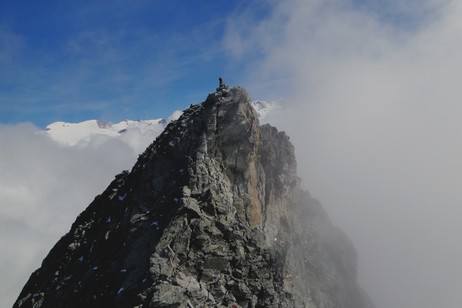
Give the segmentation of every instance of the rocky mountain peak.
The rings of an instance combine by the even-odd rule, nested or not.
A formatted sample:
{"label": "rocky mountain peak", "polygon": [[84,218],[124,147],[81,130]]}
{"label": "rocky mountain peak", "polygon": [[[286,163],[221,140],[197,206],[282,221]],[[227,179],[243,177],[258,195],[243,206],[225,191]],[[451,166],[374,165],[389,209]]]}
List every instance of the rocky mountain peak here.
{"label": "rocky mountain peak", "polygon": [[287,135],[268,125],[261,126],[244,88],[221,86],[202,103],[185,110],[181,117],[168,125],[164,131],[140,156],[132,170],[122,172],[78,217],[68,233],[56,244],[37,271],[32,274],[16,302],[15,307],[311,307],[372,307],[356,283],[356,257],[354,248],[344,234],[332,225],[319,203],[299,188],[294,150]]}

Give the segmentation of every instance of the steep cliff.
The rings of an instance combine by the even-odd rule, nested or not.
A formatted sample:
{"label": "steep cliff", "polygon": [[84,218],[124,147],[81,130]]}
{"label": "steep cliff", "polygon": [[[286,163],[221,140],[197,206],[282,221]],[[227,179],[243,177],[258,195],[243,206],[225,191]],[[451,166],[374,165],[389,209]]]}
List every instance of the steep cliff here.
{"label": "steep cliff", "polygon": [[170,123],[162,134],[140,156],[131,172],[122,172],[78,217],[68,233],[56,244],[37,271],[32,274],[16,302],[15,307],[322,307],[373,307],[356,283],[356,253],[348,238],[332,224],[318,202],[299,187],[293,146],[285,134],[268,125],[261,126],[244,89],[221,87],[201,104],[191,106],[177,121]]}

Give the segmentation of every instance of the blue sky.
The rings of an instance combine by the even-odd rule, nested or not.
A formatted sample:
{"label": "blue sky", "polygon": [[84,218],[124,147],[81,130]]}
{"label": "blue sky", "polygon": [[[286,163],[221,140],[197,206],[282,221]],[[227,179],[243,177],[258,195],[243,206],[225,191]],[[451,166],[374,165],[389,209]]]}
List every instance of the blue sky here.
{"label": "blue sky", "polygon": [[[115,122],[125,119],[143,119],[168,116],[176,109],[183,109],[190,104],[202,101],[216,86],[218,76],[222,75],[228,84],[246,86],[257,99],[277,99],[290,91],[291,77],[281,71],[255,75],[255,71],[261,69],[261,57],[269,51],[257,43],[253,46],[249,44],[244,52],[233,54],[233,47],[226,43],[229,28],[239,27],[242,35],[253,26],[258,25],[274,12],[277,1],[198,1],[14,1],[3,0],[0,5],[0,123],[7,124],[22,122],[31,122],[42,128],[55,120],[74,122],[95,118]],[[355,0],[343,3],[357,10],[366,10],[393,24],[410,26],[412,20],[421,20],[413,16],[417,10],[405,10],[389,1],[377,0],[369,1]]]}
{"label": "blue sky", "polygon": [[[142,119],[168,115],[176,109],[183,109],[191,103],[202,101],[216,86],[218,76],[223,75],[225,81],[234,84],[240,82],[240,68],[235,67],[240,61],[232,61],[223,49],[222,39],[225,28],[231,15],[247,6],[241,1],[70,1],[1,1],[0,9],[0,123],[30,121],[41,127],[56,120],[77,121],[93,118],[116,121],[126,118]],[[264,15],[264,4],[252,6],[252,16]]]}

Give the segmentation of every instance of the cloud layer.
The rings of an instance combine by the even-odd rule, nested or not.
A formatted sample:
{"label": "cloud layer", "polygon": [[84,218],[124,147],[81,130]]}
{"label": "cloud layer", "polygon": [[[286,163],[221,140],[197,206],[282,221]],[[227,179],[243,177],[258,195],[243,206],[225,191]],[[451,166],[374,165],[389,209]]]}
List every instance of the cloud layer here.
{"label": "cloud layer", "polygon": [[0,126],[0,142],[2,150],[0,152],[0,195],[1,199],[0,216],[0,270],[3,278],[0,283],[0,307],[10,307],[31,273],[40,266],[41,261],[60,237],[66,233],[77,216],[92,201],[94,197],[105,189],[115,175],[126,169],[131,169],[138,155],[156,136],[146,136],[139,132],[129,131],[130,135],[117,139],[104,136],[95,136],[83,146],[70,147],[62,146],[52,140],[42,131],[31,124],[19,124],[15,125]]}
{"label": "cloud layer", "polygon": [[288,80],[285,111],[274,115],[272,122],[289,133],[296,148],[300,174],[311,193],[323,203],[334,222],[347,232],[357,247],[359,254],[359,280],[379,308],[394,307],[458,307],[462,301],[460,276],[462,271],[459,261],[462,256],[462,248],[457,243],[462,230],[461,189],[462,177],[461,170],[462,93],[459,88],[462,81],[462,4],[454,1],[422,1],[418,8],[407,1],[393,1],[390,10],[398,9],[409,19],[398,22],[368,6],[338,1],[289,1],[282,4],[275,3],[267,17],[260,21],[242,15],[241,26],[230,24],[225,42],[232,57],[246,57],[251,45],[257,47],[263,55],[248,73],[249,80],[261,80],[269,77]]}

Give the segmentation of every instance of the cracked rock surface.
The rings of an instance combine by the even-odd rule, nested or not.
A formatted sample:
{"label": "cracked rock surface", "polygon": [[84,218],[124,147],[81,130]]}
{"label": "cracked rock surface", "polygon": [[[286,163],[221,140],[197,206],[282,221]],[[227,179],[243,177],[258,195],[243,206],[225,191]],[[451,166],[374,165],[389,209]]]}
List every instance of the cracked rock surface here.
{"label": "cracked rock surface", "polygon": [[132,170],[122,172],[78,217],[67,234],[61,238],[44,260],[41,267],[33,273],[13,307],[308,307],[367,308],[373,306],[356,282],[356,252],[347,237],[332,224],[319,203],[299,188],[293,147],[287,135],[268,125],[260,126],[245,90],[239,87],[221,87],[207,97],[206,101],[188,108],[179,119],[169,124],[165,130],[140,156]]}

